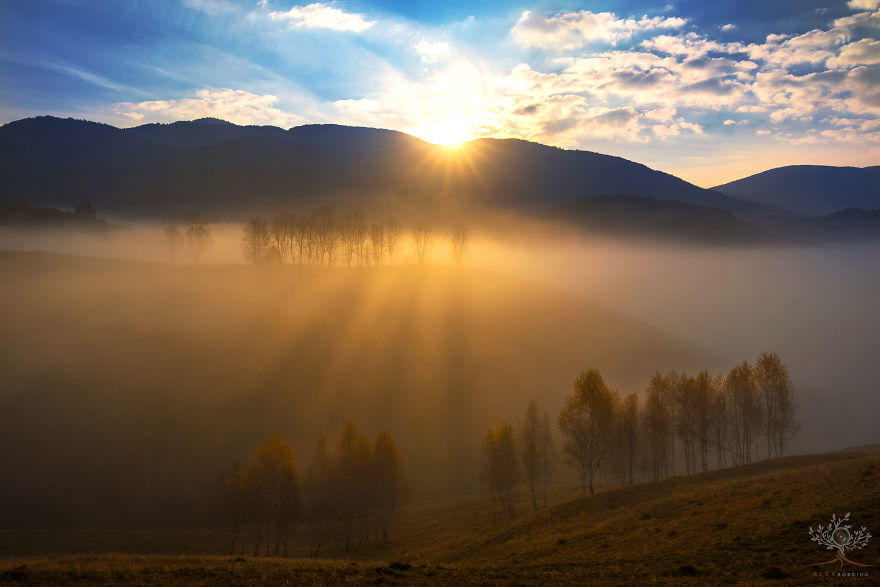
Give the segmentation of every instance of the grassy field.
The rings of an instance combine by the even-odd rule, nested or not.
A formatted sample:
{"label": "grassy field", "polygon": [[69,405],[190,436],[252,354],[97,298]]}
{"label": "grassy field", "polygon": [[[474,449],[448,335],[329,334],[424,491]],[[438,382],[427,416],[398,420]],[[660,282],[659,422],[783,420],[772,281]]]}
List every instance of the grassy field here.
{"label": "grassy field", "polygon": [[325,559],[221,556],[223,537],[211,532],[161,532],[61,531],[4,532],[0,536],[0,584],[303,584],[502,584],[582,582],[596,584],[765,583],[808,584],[844,581],[871,584],[880,579],[880,539],[872,539],[864,549],[850,553],[851,560],[878,568],[846,567],[842,571],[868,573],[868,577],[842,578],[824,575],[840,571],[839,565],[808,566],[834,557],[809,540],[808,527],[827,523],[833,513],[851,512],[854,525],[880,530],[880,446],[825,454],[783,458],[730,469],[607,491],[582,500],[574,488],[553,490],[548,507],[531,514],[523,494],[515,520],[493,514],[485,496],[404,508],[397,514],[389,540],[368,540],[347,557],[336,544],[324,550]]}

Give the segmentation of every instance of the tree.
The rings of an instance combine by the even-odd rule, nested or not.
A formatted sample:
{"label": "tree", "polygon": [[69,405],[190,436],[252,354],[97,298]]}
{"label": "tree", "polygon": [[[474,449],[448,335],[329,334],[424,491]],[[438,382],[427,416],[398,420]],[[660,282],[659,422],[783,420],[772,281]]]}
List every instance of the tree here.
{"label": "tree", "polygon": [[274,434],[268,438],[258,450],[247,472],[244,484],[250,499],[253,519],[257,526],[257,535],[254,554],[258,554],[262,529],[266,531],[266,556],[273,544],[275,554],[283,553],[287,555],[290,534],[301,512],[301,499],[293,451],[283,438]]}
{"label": "tree", "polygon": [[795,390],[786,366],[776,353],[763,352],[756,363],[755,368],[756,385],[763,400],[764,422],[768,459],[773,455],[781,457],[784,453],[785,443],[793,435],[797,428],[794,418],[794,410],[796,405]]}
{"label": "tree", "polygon": [[694,412],[693,419],[693,430],[699,450],[701,469],[704,472],[708,470],[710,439],[711,441],[713,396],[715,395],[714,382],[708,371],[703,370],[694,378],[693,401],[692,408]]}
{"label": "tree", "polygon": [[334,505],[333,485],[331,481],[331,463],[326,438],[320,438],[317,443],[304,480],[304,494],[306,529],[309,537],[310,551],[311,556],[318,556],[327,527],[332,520]]}
{"label": "tree", "polygon": [[418,265],[422,265],[429,249],[433,230],[430,224],[422,222],[416,225],[412,230],[413,248],[416,253]]}
{"label": "tree", "polygon": [[593,482],[595,473],[600,467],[608,445],[614,398],[597,369],[591,369],[580,373],[574,383],[573,392],[567,397],[566,402],[559,416],[559,427],[565,438],[564,451],[572,463],[580,472],[582,491],[585,495],[588,486],[591,496],[594,492]]}
{"label": "tree", "polygon": [[638,394],[632,393],[623,398],[621,402],[615,402],[614,429],[614,440],[613,449],[616,456],[615,472],[620,485],[633,485],[638,444],[639,419],[638,414]]}
{"label": "tree", "polygon": [[518,447],[525,481],[529,488],[531,501],[534,510],[537,511],[537,501],[536,496],[538,483],[542,475],[542,464],[541,429],[540,415],[536,401],[532,400],[528,405],[520,430]]}
{"label": "tree", "polygon": [[247,261],[256,264],[262,261],[274,238],[274,227],[276,223],[273,222],[273,228],[270,232],[270,228],[264,220],[260,218],[252,218],[244,227],[242,232],[241,245],[242,253]]}
{"label": "tree", "polygon": [[456,264],[460,266],[467,248],[468,238],[466,228],[462,225],[456,224],[453,228],[452,242],[453,254]]}
{"label": "tree", "polygon": [[489,431],[483,442],[481,473],[483,482],[493,497],[500,505],[502,511],[506,511],[509,517],[513,517],[513,491],[519,479],[519,473],[517,463],[517,454],[513,429],[507,422],[501,422]]}
{"label": "tree", "polygon": [[335,508],[341,524],[341,532],[345,541],[346,553],[351,549],[355,521],[361,523],[361,540],[365,538],[367,516],[373,504],[373,493],[371,489],[372,448],[368,439],[360,435],[352,423],[349,422],[344,426],[337,456],[333,463],[333,477],[335,488],[336,504]]}
{"label": "tree", "polygon": [[672,415],[666,400],[667,388],[666,379],[658,370],[652,377],[648,384],[642,421],[643,437],[645,441],[646,457],[654,480],[659,480],[668,473],[668,465],[672,424]]}
{"label": "tree", "polygon": [[547,496],[549,484],[553,469],[555,458],[555,450],[549,414],[545,410],[541,416],[538,432],[538,440],[540,467],[543,480],[543,492],[544,506],[547,507]]}
{"label": "tree", "polygon": [[316,242],[316,255],[318,263],[322,265],[326,257],[328,265],[332,265],[334,260],[335,251],[339,236],[339,225],[335,209],[329,206],[322,206],[314,211],[312,215],[312,225]]}
{"label": "tree", "polygon": [[375,493],[375,499],[378,517],[378,524],[381,528],[383,538],[387,538],[390,518],[401,500],[403,490],[401,457],[392,437],[387,431],[382,431],[378,435],[373,448],[373,458]]}
{"label": "tree", "polygon": [[213,239],[209,228],[204,224],[196,221],[188,226],[186,237],[188,246],[195,262],[198,263],[205,252],[213,244]]}
{"label": "tree", "polygon": [[385,226],[381,223],[372,223],[370,228],[369,235],[370,255],[375,266],[381,265],[385,247]]}
{"label": "tree", "polygon": [[728,415],[732,457],[736,465],[751,463],[753,445],[761,419],[760,401],[757,394],[754,371],[748,361],[744,361],[729,371],[725,381],[725,387],[728,395],[729,405]]}
{"label": "tree", "polygon": [[386,220],[385,225],[385,232],[386,244],[389,255],[389,264],[393,264],[393,259],[394,255],[397,250],[401,237],[402,232],[400,223],[397,219],[392,217]]}
{"label": "tree", "polygon": [[163,230],[163,242],[170,256],[171,262],[176,260],[177,255],[183,246],[184,242],[184,235],[180,228],[176,225],[168,225]]}

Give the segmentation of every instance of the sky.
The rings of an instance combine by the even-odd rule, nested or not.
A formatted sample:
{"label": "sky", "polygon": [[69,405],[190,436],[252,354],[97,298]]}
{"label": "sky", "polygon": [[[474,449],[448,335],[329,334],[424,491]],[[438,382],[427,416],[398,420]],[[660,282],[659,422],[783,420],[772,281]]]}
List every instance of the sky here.
{"label": "sky", "polygon": [[212,116],[240,124],[267,124],[286,128],[308,123],[334,123],[397,129],[438,144],[455,144],[478,137],[517,138],[622,156],[708,187],[788,164],[880,165],[880,0],[732,0],[723,2],[618,0],[578,2],[359,1],[298,2],[280,0],[7,0],[0,4],[0,123],[43,114],[89,119],[124,127]]}

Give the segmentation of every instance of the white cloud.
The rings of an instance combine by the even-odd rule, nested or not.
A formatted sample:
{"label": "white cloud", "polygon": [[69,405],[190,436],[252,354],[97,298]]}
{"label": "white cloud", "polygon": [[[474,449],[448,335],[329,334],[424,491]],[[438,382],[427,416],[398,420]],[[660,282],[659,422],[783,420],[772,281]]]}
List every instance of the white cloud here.
{"label": "white cloud", "polygon": [[675,17],[648,17],[619,19],[615,14],[607,12],[595,13],[588,11],[571,12],[546,16],[528,11],[524,11],[512,30],[513,37],[520,44],[527,47],[536,47],[544,49],[569,50],[578,48],[595,41],[614,43],[627,39],[641,32],[659,29],[672,29],[681,28],[687,23],[686,19]]}
{"label": "white cloud", "polygon": [[847,4],[851,9],[872,10],[877,10],[880,6],[880,0],[849,0]]}
{"label": "white cloud", "polygon": [[737,29],[737,25],[730,23],[729,23],[720,27],[722,31],[729,31]]}
{"label": "white cloud", "polygon": [[301,117],[282,111],[275,106],[279,98],[273,95],[260,95],[242,90],[226,89],[204,89],[195,91],[195,97],[175,99],[117,103],[113,107],[117,115],[140,122],[166,122],[170,120],[189,120],[207,117],[212,117],[243,125],[272,125],[286,128],[304,122]]}
{"label": "white cloud", "polygon": [[326,4],[313,3],[305,6],[295,6],[284,12],[279,11],[271,12],[268,16],[273,20],[288,21],[291,28],[321,28],[339,31],[362,32],[373,26],[375,22],[366,20],[363,14],[350,13]]}
{"label": "white cloud", "polygon": [[441,41],[433,42],[423,40],[415,45],[415,49],[421,56],[423,62],[428,63],[436,62],[451,54],[452,50],[449,44]]}
{"label": "white cloud", "polygon": [[844,67],[858,65],[867,65],[880,63],[880,41],[866,38],[855,42],[842,46],[838,54],[826,60],[828,67]]}

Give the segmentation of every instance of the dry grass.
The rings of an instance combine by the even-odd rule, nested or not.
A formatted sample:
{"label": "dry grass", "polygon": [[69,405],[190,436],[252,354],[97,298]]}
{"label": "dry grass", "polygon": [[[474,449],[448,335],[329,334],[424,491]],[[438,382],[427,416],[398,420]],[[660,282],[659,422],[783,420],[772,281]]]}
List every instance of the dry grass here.
{"label": "dry grass", "polygon": [[[880,531],[880,451],[875,448],[781,459],[601,493],[582,500],[570,488],[553,491],[551,507],[531,515],[523,495],[517,520],[493,519],[486,498],[475,498],[404,508],[396,518],[394,537],[387,541],[368,541],[347,559],[283,559],[180,555],[83,555],[0,560],[0,584],[216,584],[493,584],[586,582],[611,584],[748,583],[781,582],[799,584],[836,581],[833,577],[815,577],[813,564],[832,557],[809,540],[808,527],[826,523],[832,514],[851,512],[856,524]],[[169,545],[188,540],[191,548],[211,548],[218,538],[207,534],[168,533]],[[850,557],[857,562],[880,565],[880,539],[876,538]],[[843,570],[870,572],[866,585],[880,577],[880,569],[850,569]],[[160,543],[162,535],[141,535],[142,544]],[[331,545],[326,554],[342,557],[338,547]],[[4,537],[7,545],[16,539],[8,532]],[[831,565],[821,571],[839,570]]]}

